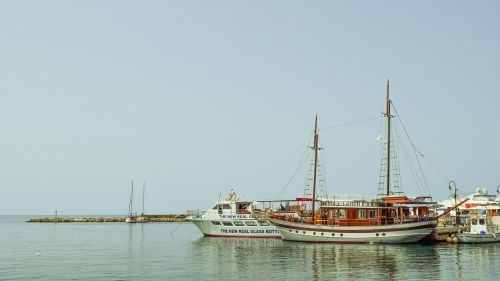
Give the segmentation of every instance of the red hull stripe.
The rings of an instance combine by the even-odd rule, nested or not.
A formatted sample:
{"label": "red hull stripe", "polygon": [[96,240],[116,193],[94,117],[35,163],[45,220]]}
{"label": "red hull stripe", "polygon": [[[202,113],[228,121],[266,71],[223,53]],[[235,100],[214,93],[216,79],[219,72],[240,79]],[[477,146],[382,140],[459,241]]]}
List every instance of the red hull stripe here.
{"label": "red hull stripe", "polygon": [[365,233],[388,232],[392,232],[412,230],[419,229],[429,228],[433,228],[435,227],[435,223],[431,223],[423,225],[411,227],[401,228],[374,229],[358,230],[333,229],[306,228],[304,227],[291,226],[283,224],[277,223],[275,221],[271,221],[276,225],[285,228],[296,230],[313,231],[320,232],[324,232],[347,233]]}
{"label": "red hull stripe", "polygon": [[261,238],[274,239],[278,239],[282,237],[280,236],[252,236],[234,235],[223,235],[209,234],[205,234],[205,236],[210,237],[228,238]]}

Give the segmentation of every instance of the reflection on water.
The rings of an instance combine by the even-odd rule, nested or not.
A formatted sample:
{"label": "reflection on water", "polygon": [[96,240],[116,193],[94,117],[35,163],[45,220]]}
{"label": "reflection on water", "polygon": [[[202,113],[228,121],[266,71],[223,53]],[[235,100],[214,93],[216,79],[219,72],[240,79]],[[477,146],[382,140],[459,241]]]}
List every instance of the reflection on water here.
{"label": "reflection on water", "polygon": [[443,244],[437,245],[437,249],[449,252],[449,254],[443,257],[445,261],[449,261],[451,267],[442,274],[447,274],[453,277],[452,279],[459,280],[463,280],[467,279],[472,280],[499,280],[496,272],[500,266],[500,243],[487,243],[485,244],[453,244],[449,245]]}
{"label": "reflection on water", "polygon": [[353,245],[311,244],[286,242],[276,239],[201,238],[199,230],[192,224],[172,224],[158,223],[136,224],[110,224],[88,223],[62,224],[29,224],[24,217],[0,217],[0,280],[204,280],[389,280],[497,280],[497,268],[500,264],[500,243],[475,245],[455,244],[417,245]]}
{"label": "reflection on water", "polygon": [[414,245],[356,245],[312,244],[288,242],[277,240],[206,238],[201,238],[193,242],[192,255],[198,257],[202,257],[199,262],[206,271],[207,277],[223,276],[229,278],[245,278],[256,279],[260,275],[269,278],[285,279],[340,280],[367,279],[382,280],[496,280],[496,270],[500,263],[500,243],[475,245],[456,244]]}

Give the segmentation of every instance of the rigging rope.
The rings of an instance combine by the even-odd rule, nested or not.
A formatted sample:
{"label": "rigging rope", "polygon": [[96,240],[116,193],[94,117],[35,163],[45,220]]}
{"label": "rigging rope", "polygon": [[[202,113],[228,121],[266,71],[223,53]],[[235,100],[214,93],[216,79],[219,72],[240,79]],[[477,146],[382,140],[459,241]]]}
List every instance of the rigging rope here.
{"label": "rigging rope", "polygon": [[380,118],[378,114],[376,117],[365,118],[363,119],[347,122],[337,124],[322,128],[319,129],[321,130],[325,130],[333,128],[341,127],[350,125],[372,120]]}
{"label": "rigging rope", "polygon": [[310,142],[310,141],[312,137],[310,136],[308,136],[301,144],[292,155],[280,168],[270,179],[262,189],[261,187],[261,189],[257,195],[256,198],[259,198],[262,194],[271,184],[276,178],[283,170],[286,166],[288,166],[292,159],[294,159],[298,152],[305,147],[308,142]]}
{"label": "rigging rope", "polygon": [[409,153],[399,133],[399,130],[395,129],[396,136],[400,140],[396,143],[398,143],[398,145],[404,153],[405,155],[405,159],[408,166],[413,179],[415,182],[420,193],[425,193],[425,189],[421,179],[417,170],[414,164],[411,160]]}
{"label": "rigging rope", "polygon": [[[278,199],[286,189],[288,186],[296,176],[306,161],[302,160],[299,163],[299,164],[292,175],[292,176],[279,192],[272,198],[274,199]],[[307,160],[307,147],[304,151],[304,153],[301,159],[304,159],[304,156],[306,156],[306,159],[304,160]]]}
{"label": "rigging rope", "polygon": [[[423,187],[428,194],[431,194],[429,187],[418,156],[422,157],[422,158],[428,160],[424,156],[416,146],[409,135],[409,134],[404,123],[401,118],[399,113],[393,103],[391,102],[395,111],[399,121],[402,126],[405,133],[414,151],[415,156],[418,166],[420,170],[420,175],[422,176],[424,184]],[[436,168],[435,165],[434,168]]]}

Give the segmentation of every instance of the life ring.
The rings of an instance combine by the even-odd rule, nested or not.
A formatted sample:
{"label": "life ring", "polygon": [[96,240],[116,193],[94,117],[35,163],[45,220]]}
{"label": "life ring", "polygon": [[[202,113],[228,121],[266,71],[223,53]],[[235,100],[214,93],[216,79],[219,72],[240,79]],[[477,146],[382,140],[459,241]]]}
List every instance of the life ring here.
{"label": "life ring", "polygon": [[300,209],[302,212],[306,210],[306,206],[305,205],[301,205]]}

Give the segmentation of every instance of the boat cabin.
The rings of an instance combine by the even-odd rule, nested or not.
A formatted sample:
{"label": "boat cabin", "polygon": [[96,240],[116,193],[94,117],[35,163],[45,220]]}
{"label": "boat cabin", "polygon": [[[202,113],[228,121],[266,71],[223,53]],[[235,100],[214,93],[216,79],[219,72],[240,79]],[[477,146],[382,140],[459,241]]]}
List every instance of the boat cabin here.
{"label": "boat cabin", "polygon": [[387,197],[389,198],[375,199],[370,201],[364,200],[321,200],[319,212],[315,216],[314,223],[319,224],[335,226],[372,226],[398,224],[422,221],[430,219],[429,202],[423,202],[410,199],[406,197]]}
{"label": "boat cabin", "polygon": [[248,207],[253,203],[249,201],[218,201],[212,208],[212,210],[216,210],[217,213],[221,215],[224,214],[249,214]]}
{"label": "boat cabin", "polygon": [[491,218],[485,215],[474,215],[467,219],[467,223],[469,227],[469,229],[468,233],[475,234],[485,234],[494,233],[498,232],[498,226],[494,225]]}

